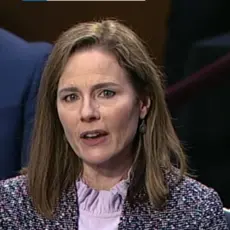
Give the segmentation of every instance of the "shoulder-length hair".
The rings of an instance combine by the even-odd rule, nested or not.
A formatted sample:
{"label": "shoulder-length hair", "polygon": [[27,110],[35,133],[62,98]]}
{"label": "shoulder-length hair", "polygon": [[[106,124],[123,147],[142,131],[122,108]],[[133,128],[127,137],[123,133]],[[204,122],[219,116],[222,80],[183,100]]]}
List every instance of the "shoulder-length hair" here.
{"label": "shoulder-length hair", "polygon": [[[137,146],[135,159],[133,165],[134,176],[143,175],[141,179],[144,183],[149,200],[157,207],[162,206],[166,200],[166,196],[168,192],[168,187],[164,179],[164,169],[168,170],[176,166],[180,171],[179,177],[186,173],[186,159],[174,130],[165,100],[165,95],[160,72],[151,59],[144,45],[138,36],[134,32],[124,25],[115,20],[103,20],[96,22],[90,22],[77,24],[62,34],[57,41],[50,55],[43,74],[39,91],[29,165],[27,169],[29,192],[33,203],[37,211],[48,218],[52,216],[55,208],[58,204],[62,192],[72,186],[82,171],[81,161],[66,142],[64,139],[64,132],[58,116],[56,105],[58,83],[67,62],[71,55],[81,49],[100,47],[110,52],[115,55],[120,65],[126,70],[138,96],[148,96],[151,100],[151,106],[146,119],[146,134],[137,133],[138,146]],[[138,184],[141,180],[136,180]]]}

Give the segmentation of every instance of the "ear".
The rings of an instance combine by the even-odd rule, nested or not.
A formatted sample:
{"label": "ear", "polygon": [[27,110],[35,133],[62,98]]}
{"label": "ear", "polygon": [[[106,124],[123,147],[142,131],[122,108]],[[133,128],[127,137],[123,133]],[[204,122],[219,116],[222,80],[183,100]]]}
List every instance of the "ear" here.
{"label": "ear", "polygon": [[140,119],[144,119],[148,113],[151,105],[151,101],[149,97],[147,97],[143,100],[140,100]]}

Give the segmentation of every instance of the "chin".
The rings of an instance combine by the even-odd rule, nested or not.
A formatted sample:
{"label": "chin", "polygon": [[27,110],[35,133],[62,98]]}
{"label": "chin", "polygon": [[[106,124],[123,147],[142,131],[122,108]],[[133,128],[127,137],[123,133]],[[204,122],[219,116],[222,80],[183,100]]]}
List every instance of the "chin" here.
{"label": "chin", "polygon": [[95,154],[97,153],[89,153],[84,156],[88,155],[87,156],[82,159],[83,161],[89,163],[87,164],[97,165],[101,165],[106,163],[112,160],[113,156],[111,153],[111,155],[107,153],[105,154],[101,153]]}

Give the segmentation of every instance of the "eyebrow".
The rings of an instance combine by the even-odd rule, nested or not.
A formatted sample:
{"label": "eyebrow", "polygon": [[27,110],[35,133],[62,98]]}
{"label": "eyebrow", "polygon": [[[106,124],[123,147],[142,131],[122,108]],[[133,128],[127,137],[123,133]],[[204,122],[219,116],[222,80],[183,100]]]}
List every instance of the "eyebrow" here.
{"label": "eyebrow", "polygon": [[[103,83],[100,83],[93,86],[92,89],[93,91],[99,89],[114,86],[112,87],[116,87],[120,86],[119,84],[112,82],[107,82]],[[58,93],[58,94],[69,93],[71,92],[72,93],[80,92],[79,88],[78,88],[74,86],[69,86],[71,87],[66,87],[59,90]]]}

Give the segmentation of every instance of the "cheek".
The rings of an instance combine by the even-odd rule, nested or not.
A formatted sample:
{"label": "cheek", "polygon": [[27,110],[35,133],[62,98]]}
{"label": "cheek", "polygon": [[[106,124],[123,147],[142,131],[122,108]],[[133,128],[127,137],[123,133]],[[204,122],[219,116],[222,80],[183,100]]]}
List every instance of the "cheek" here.
{"label": "cheek", "polygon": [[109,119],[113,129],[120,133],[121,137],[124,136],[133,134],[133,136],[136,132],[139,119],[139,111],[137,106],[133,105],[130,106],[130,103],[124,103],[122,106],[114,107],[115,108],[110,111],[110,119]]}
{"label": "cheek", "polygon": [[59,118],[63,128],[65,135],[65,136],[68,141],[70,145],[73,149],[76,149],[75,141],[76,131],[76,124],[74,124],[74,121],[76,121],[76,117],[74,120],[73,115],[72,115],[65,110],[59,109],[58,112]]}
{"label": "cheek", "polygon": [[58,109],[58,113],[59,119],[62,125],[64,130],[65,130],[65,132],[71,133],[71,127],[75,127],[72,125],[74,125],[74,121],[76,121],[76,117],[75,120],[72,113],[67,111],[64,109],[59,107]]}

